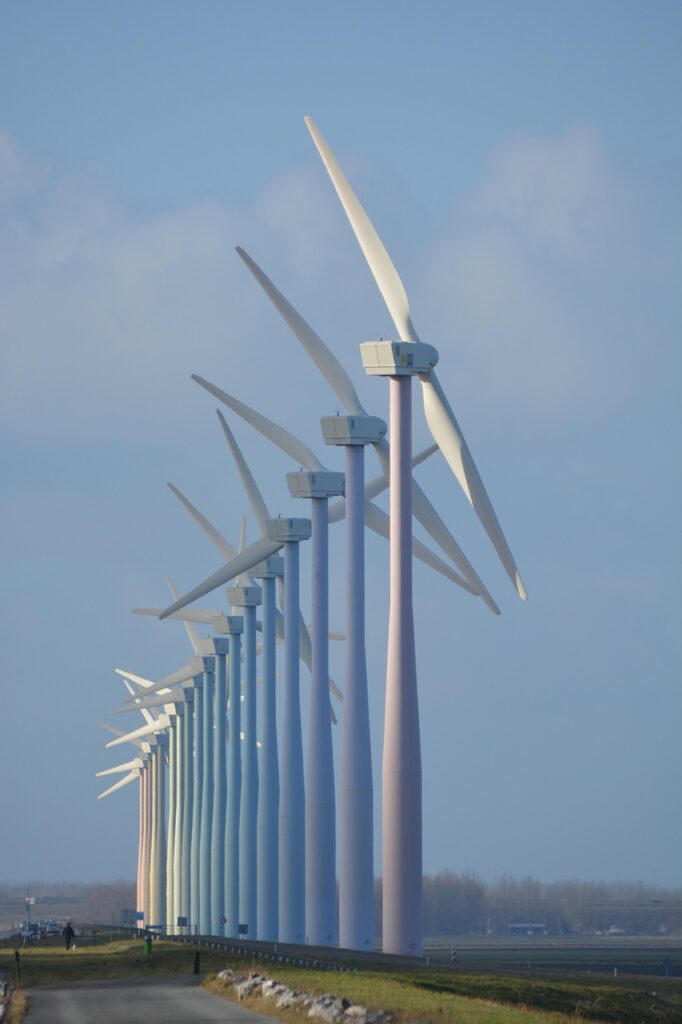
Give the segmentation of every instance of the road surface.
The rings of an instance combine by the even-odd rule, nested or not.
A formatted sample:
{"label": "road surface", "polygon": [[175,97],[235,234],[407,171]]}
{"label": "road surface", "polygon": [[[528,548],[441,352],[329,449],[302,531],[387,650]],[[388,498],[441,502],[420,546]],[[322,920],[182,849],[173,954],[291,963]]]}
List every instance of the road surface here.
{"label": "road surface", "polygon": [[27,1024],[219,1024],[278,1024],[272,1018],[257,1014],[237,1004],[198,988],[199,979],[192,977],[177,977],[154,981],[116,980],[37,988],[29,991],[29,1010],[26,1020]]}

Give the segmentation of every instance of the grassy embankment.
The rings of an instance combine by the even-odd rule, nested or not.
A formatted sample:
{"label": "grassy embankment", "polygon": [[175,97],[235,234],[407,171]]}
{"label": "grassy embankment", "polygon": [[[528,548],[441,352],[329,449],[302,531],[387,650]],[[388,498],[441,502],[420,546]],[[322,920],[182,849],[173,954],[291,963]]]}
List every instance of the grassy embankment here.
{"label": "grassy embankment", "polygon": [[[568,1019],[644,1024],[671,1024],[682,1021],[682,981],[678,979],[596,979],[589,976],[566,978],[467,973],[456,971],[422,969],[399,973],[385,972],[330,973],[260,962],[253,967],[297,989],[320,992],[330,991],[372,1008],[392,1010],[403,1021],[428,1020],[435,1024],[559,1024]],[[81,946],[69,952],[58,946],[37,946],[21,951],[22,983],[27,990],[41,985],[121,978],[152,978],[193,972],[194,947],[155,942],[152,957],[145,958],[141,940],[126,940],[95,946]],[[241,959],[234,960],[221,951],[201,949],[201,971],[207,977],[228,966],[246,974],[253,966]],[[11,949],[0,950],[0,967],[10,979],[14,977],[14,955]],[[255,1000],[248,1002],[255,1009],[275,1015],[271,1001]],[[209,977],[207,987],[229,995],[231,991]],[[299,1020],[294,1012],[281,1013],[282,1020]]]}

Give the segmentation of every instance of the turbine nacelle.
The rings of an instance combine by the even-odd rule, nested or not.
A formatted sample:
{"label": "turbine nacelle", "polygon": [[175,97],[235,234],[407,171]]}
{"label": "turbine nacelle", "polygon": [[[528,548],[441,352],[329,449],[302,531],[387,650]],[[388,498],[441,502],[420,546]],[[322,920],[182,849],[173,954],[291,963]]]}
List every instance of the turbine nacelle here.
{"label": "turbine nacelle", "polygon": [[438,352],[433,346],[419,342],[389,341],[364,341],[360,346],[363,365],[366,373],[371,376],[402,376],[420,374],[428,374],[438,361]]}

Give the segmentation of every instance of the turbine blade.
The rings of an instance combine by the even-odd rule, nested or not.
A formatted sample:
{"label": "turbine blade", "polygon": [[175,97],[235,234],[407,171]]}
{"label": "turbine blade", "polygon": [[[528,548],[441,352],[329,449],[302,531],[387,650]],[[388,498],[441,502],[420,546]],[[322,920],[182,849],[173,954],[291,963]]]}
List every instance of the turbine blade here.
{"label": "turbine blade", "polygon": [[113,712],[115,714],[121,713],[121,710],[130,711],[139,710],[141,713],[146,723],[150,724],[155,720],[148,710],[145,709],[144,703],[141,697],[147,692],[146,690],[136,691],[127,679],[123,676],[122,680],[129,693],[134,699],[134,703],[129,707],[125,707],[122,709],[118,709]]}
{"label": "turbine blade", "polygon": [[332,388],[350,415],[366,415],[355,388],[346,370],[322,340],[275,286],[267,276],[242,248],[237,247],[236,251],[282,316],[290,328]]}
{"label": "turbine blade", "polygon": [[501,561],[520,597],[525,601],[527,593],[498,520],[459,426],[435,373],[431,371],[430,375],[421,377],[425,414],[429,428],[495,548]]}
{"label": "turbine blade", "polygon": [[460,570],[472,586],[472,591],[482,598],[484,602],[494,614],[499,615],[500,611],[488,590],[441,518],[426,496],[420,486],[413,480],[412,486],[413,514],[432,538]]}
{"label": "turbine blade", "polygon": [[[475,593],[474,589],[470,583],[457,573],[417,539],[412,538],[412,548],[414,556],[462,588],[470,593]],[[387,539],[390,539],[390,521],[389,516],[375,505],[368,502],[365,506],[365,520],[366,526]]]}
{"label": "turbine blade", "polygon": [[255,519],[262,534],[265,535],[267,528],[266,524],[268,519],[271,518],[261,492],[249,467],[223,414],[218,410],[217,415],[222,428],[240,477]]}
{"label": "turbine blade", "polygon": [[[97,725],[115,736],[121,737],[125,735],[124,731],[104,722],[97,722]],[[130,739],[129,742],[141,750],[144,748],[144,741],[137,739]]]}
{"label": "turbine blade", "polygon": [[110,748],[132,740],[137,739],[163,731],[168,728],[170,721],[166,715],[162,715],[152,724],[143,726],[127,734],[122,735],[106,744],[106,748]]}
{"label": "turbine blade", "polygon": [[139,777],[139,771],[133,771],[117,782],[102,793],[98,795],[97,799],[99,800],[104,798],[116,791],[122,788]]}
{"label": "turbine blade", "polygon": [[[156,693],[167,693],[175,686],[179,685],[193,679],[196,673],[191,665],[186,665],[146,688],[144,692],[144,697]],[[141,695],[138,694],[133,697],[125,700],[123,704],[129,704],[133,702],[140,702]]]}
{"label": "turbine blade", "polygon": [[311,471],[321,471],[326,469],[308,446],[302,441],[285,429],[198,375],[192,373],[192,379],[203,387],[221,402],[227,406],[269,440],[292,457],[294,461],[304,466]]}
{"label": "turbine blade", "polygon": [[100,777],[127,772],[137,769],[141,769],[143,766],[143,760],[136,758],[125,763],[96,773],[96,777]]}
{"label": "turbine blade", "polygon": [[[195,656],[199,656],[202,651],[202,641],[193,625],[188,620],[183,620],[185,631]],[[178,600],[178,593],[170,574],[166,574],[166,581],[171,594],[174,600]],[[225,550],[230,548],[229,542],[222,538],[225,545]],[[206,521],[212,531],[213,527]]]}
{"label": "turbine blade", "polygon": [[116,714],[128,713],[140,710],[150,722],[156,721],[147,709],[154,707],[159,707],[181,702],[185,699],[180,685],[169,689],[167,688],[142,700],[138,698],[135,703],[126,702],[111,713]]}
{"label": "turbine blade", "polygon": [[[473,507],[497,552],[520,597],[525,600],[527,594],[505,538],[453,412],[440,386],[434,371],[421,377],[426,419],[432,434]],[[413,324],[406,292],[398,273],[369,218],[358,200],[332,152],[312,120],[306,117],[306,123],[335,188],[402,341],[420,341]]]}
{"label": "turbine blade", "polygon": [[239,552],[243,553],[247,545],[247,524],[246,517],[242,516],[241,522],[240,537]]}
{"label": "turbine blade", "polygon": [[225,558],[228,560],[234,558],[238,552],[229,542],[199,511],[179,489],[169,482],[167,485],[171,491],[200,526]]}
{"label": "turbine blade", "polygon": [[248,547],[242,554],[233,559],[164,611],[160,618],[165,618],[201,597],[219,587],[252,568],[253,566],[274,554],[282,548],[283,544],[270,541],[266,538],[261,538]]}
{"label": "turbine blade", "polygon": [[113,671],[118,675],[135,683],[144,688],[147,688],[154,685],[155,681],[137,675],[117,668]]}
{"label": "turbine blade", "polygon": [[398,273],[380,238],[340,167],[335,157],[312,118],[306,117],[305,122],[335,188],[359,244],[398,332],[400,341],[419,341],[418,336],[413,324],[406,291]]}
{"label": "turbine blade", "polygon": [[[197,623],[211,626],[216,617],[219,617],[222,613],[216,610],[182,609],[167,618],[189,623]],[[155,617],[158,618],[164,610],[163,608],[135,608],[131,610],[133,614]],[[177,598],[177,593],[172,595]]]}
{"label": "turbine blade", "polygon": [[[365,485],[365,500],[372,500],[389,487],[389,481],[384,473],[378,476]],[[432,444],[414,455],[411,464],[413,469],[426,460],[439,449],[438,444]]]}

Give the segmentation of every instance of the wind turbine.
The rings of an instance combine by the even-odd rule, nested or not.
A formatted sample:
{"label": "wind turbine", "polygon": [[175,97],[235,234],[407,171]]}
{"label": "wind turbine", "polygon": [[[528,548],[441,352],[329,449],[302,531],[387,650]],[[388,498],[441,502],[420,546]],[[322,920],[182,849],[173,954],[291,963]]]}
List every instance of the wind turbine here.
{"label": "wind turbine", "polygon": [[[149,849],[148,836],[149,832],[148,773],[145,769],[148,764],[151,747],[151,742],[133,738],[130,743],[138,749],[143,766],[139,773],[139,820],[138,845],[136,910],[145,921],[149,921],[149,860],[148,855]],[[130,774],[99,795],[97,799],[102,799],[134,780],[134,775]],[[108,723],[98,722],[99,727],[117,736],[123,736],[124,732]]]}
{"label": "wind turbine", "polygon": [[[173,878],[175,851],[177,802],[176,787],[178,768],[177,724],[181,714],[181,707],[174,702],[177,692],[139,676],[117,669],[131,695],[126,703],[134,702],[134,708],[140,710],[147,721],[146,729],[164,733],[157,737],[155,749],[151,750],[148,769],[145,774],[146,792],[144,796],[145,812],[148,823],[144,859],[148,864],[149,889],[147,923],[153,920],[156,926],[170,927],[176,912],[173,897]],[[150,703],[144,699],[146,694],[132,690],[131,680],[148,690],[160,691],[161,695]],[[165,794],[165,759],[169,766],[169,806],[168,827],[166,831]],[[152,705],[163,705],[165,714],[155,719],[147,709]],[[132,734],[124,734],[107,746],[113,746],[130,738]],[[175,678],[183,673],[173,673]]]}
{"label": "wind turbine", "polygon": [[401,339],[397,342],[367,342],[360,346],[366,373],[390,377],[390,423],[392,443],[390,462],[391,500],[391,580],[383,773],[383,823],[384,949],[391,953],[420,954],[422,946],[421,903],[422,871],[421,808],[421,764],[412,597],[412,563],[410,545],[412,509],[411,448],[411,377],[416,374],[421,380],[427,425],[491,540],[520,597],[526,599],[526,591],[466,443],[433,369],[439,357],[434,347],[421,343],[414,327],[404,286],[385,248],[332,153],[312,120],[306,117],[307,126],[332,181]]}

